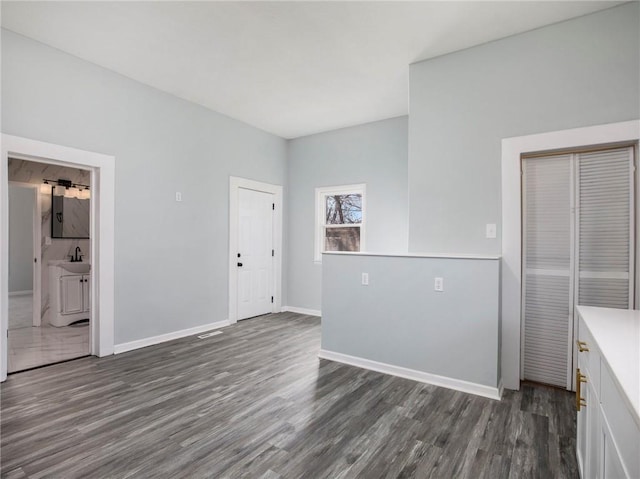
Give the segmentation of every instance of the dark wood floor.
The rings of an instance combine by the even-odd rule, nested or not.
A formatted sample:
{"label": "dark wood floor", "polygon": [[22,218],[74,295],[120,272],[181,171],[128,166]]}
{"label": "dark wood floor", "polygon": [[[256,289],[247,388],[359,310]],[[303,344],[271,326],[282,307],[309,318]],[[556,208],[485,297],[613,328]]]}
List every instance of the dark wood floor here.
{"label": "dark wood floor", "polygon": [[556,389],[526,386],[519,392],[507,392],[500,402],[317,359],[320,343],[319,318],[285,313],[245,321],[225,329],[223,334],[202,340],[190,337],[107,358],[87,358],[9,376],[1,391],[1,476],[7,478],[293,478],[545,478],[577,477],[575,454],[575,421],[571,394]]}

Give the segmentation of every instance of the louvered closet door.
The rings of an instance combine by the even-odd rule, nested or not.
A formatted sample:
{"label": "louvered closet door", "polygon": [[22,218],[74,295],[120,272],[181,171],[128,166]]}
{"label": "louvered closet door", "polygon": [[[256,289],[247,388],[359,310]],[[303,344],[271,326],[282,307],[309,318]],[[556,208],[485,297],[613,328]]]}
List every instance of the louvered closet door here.
{"label": "louvered closet door", "polygon": [[523,159],[523,297],[522,378],[572,389],[574,304],[625,309],[634,307],[635,248],[634,169],[634,148],[628,147],[591,152]]}
{"label": "louvered closet door", "polygon": [[524,379],[565,387],[567,383],[571,313],[573,309],[573,292],[572,277],[574,268],[572,250],[574,237],[571,214],[572,202],[572,168],[571,155],[561,155],[543,158],[531,158],[523,160],[523,311],[524,317],[522,375]]}
{"label": "louvered closet door", "polygon": [[576,302],[580,305],[584,305],[627,309],[633,307],[634,260],[633,233],[634,229],[633,148],[620,148],[598,152],[577,154],[578,177],[577,196],[579,198],[576,261],[578,272],[576,283]]}

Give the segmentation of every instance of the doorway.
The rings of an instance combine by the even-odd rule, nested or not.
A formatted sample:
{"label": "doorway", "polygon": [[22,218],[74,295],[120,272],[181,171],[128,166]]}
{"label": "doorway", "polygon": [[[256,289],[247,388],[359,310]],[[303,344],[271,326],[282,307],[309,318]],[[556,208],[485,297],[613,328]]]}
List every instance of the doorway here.
{"label": "doorway", "polygon": [[279,311],[281,307],[282,218],[282,186],[264,183],[231,176],[230,180],[229,237],[229,321],[234,322],[239,320]]}
{"label": "doorway", "polygon": [[[578,148],[587,145],[621,144],[627,142],[637,143],[640,139],[640,120],[604,124],[502,139],[501,162],[502,223],[501,228],[502,249],[501,300],[501,341],[500,360],[502,381],[505,389],[520,390],[521,373],[522,286],[521,282],[522,274],[522,215],[521,168],[522,156],[532,152],[565,150]],[[640,271],[636,264],[636,272]]]}
{"label": "doorway", "polygon": [[522,351],[521,378],[572,390],[575,353],[576,305],[629,309],[634,307],[635,289],[635,146],[630,145],[615,147],[592,147],[580,150],[522,155],[522,238],[523,258],[522,281]]}
{"label": "doorway", "polygon": [[[4,381],[7,376],[8,350],[7,338],[8,330],[8,304],[9,276],[8,272],[9,252],[9,199],[8,166],[10,157],[66,167],[84,168],[90,171],[90,181],[93,186],[92,197],[96,199],[91,205],[90,235],[92,243],[89,254],[91,260],[93,281],[87,285],[92,299],[92,318],[95,326],[90,329],[89,349],[92,355],[103,356],[113,354],[114,334],[114,251],[115,157],[14,136],[2,134],[2,151],[0,161],[0,340],[0,380]],[[101,241],[94,241],[99,237]]]}
{"label": "doorway", "polygon": [[[8,163],[9,194],[9,282],[8,349],[8,374],[89,355],[90,323],[91,314],[89,288],[91,276],[90,251],[91,241],[89,233],[91,201],[89,170],[49,164],[36,161],[10,157]],[[84,304],[78,310],[73,303],[74,298]]]}

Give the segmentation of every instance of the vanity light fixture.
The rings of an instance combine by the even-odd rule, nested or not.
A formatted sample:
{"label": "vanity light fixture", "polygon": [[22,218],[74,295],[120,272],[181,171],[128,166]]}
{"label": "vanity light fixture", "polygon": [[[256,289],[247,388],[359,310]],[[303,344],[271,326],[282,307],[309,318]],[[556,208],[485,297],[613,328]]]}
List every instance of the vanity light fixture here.
{"label": "vanity light fixture", "polygon": [[42,194],[47,194],[51,191],[54,196],[63,196],[69,198],[89,199],[90,197],[89,186],[87,185],[73,183],[72,181],[63,179],[52,180],[50,179],[43,179],[44,183],[41,185],[40,190]]}
{"label": "vanity light fixture", "polygon": [[52,185],[49,184],[48,180],[44,180],[44,183],[40,185],[40,193],[44,195],[47,195],[51,193],[52,191]]}
{"label": "vanity light fixture", "polygon": [[79,189],[75,187],[69,187],[68,189],[67,187],[64,196],[67,198],[77,198],[79,195]]}

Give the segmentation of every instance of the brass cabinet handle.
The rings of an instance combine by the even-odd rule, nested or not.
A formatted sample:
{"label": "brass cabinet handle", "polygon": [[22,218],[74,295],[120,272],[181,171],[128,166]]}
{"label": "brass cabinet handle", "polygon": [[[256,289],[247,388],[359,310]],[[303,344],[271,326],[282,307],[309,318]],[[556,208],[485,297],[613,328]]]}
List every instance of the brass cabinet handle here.
{"label": "brass cabinet handle", "polygon": [[579,352],[588,352],[589,350],[589,349],[586,342],[577,340],[576,342],[578,347]]}
{"label": "brass cabinet handle", "polygon": [[579,412],[581,408],[587,405],[585,400],[581,396],[581,384],[587,382],[587,377],[581,373],[579,367],[576,370],[576,410]]}

